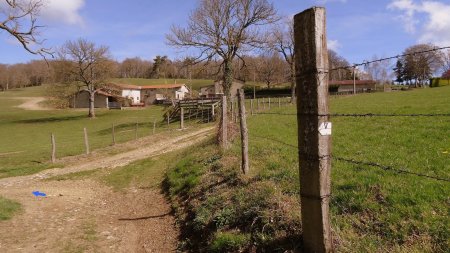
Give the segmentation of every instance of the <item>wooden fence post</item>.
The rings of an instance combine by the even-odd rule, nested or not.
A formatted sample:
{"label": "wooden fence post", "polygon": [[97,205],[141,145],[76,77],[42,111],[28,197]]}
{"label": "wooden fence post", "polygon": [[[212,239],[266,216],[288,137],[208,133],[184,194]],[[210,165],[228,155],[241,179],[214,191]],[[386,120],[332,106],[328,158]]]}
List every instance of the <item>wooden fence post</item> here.
{"label": "wooden fence post", "polygon": [[233,98],[230,99],[231,101],[230,100],[231,104],[230,102],[231,110],[231,122],[234,122],[234,113],[235,109],[234,106],[234,102]]}
{"label": "wooden fence post", "polygon": [[169,129],[170,127],[170,115],[168,112],[167,121],[167,125]]}
{"label": "wooden fence post", "polygon": [[135,140],[139,139],[138,138],[138,122],[136,122],[135,127]]}
{"label": "wooden fence post", "polygon": [[252,117],[254,114],[254,110],[253,101],[255,100],[251,99],[250,101],[251,113]]}
{"label": "wooden fence post", "polygon": [[180,124],[180,129],[183,130],[184,128],[184,108],[181,108]]}
{"label": "wooden fence post", "polygon": [[210,121],[210,113],[208,108],[207,110],[207,123],[211,122]]}
{"label": "wooden fence post", "polygon": [[241,137],[242,159],[242,167],[241,167],[244,174],[248,174],[249,170],[249,166],[248,147],[248,131],[246,121],[245,101],[244,90],[239,88],[238,93],[239,112],[240,120],[240,129]]}
{"label": "wooden fence post", "polygon": [[330,224],[329,209],[331,182],[330,178],[331,166],[331,125],[328,114],[328,74],[329,68],[328,61],[325,8],[319,7],[314,7],[296,15],[294,19],[295,49],[299,56],[296,60],[297,71],[296,76],[297,89],[298,135],[300,174],[300,186],[303,241],[305,252],[332,252],[333,248]]}
{"label": "wooden fence post", "polygon": [[88,129],[84,128],[84,139],[86,151],[87,156],[88,155],[90,154],[89,143],[87,130]]}
{"label": "wooden fence post", "polygon": [[115,126],[113,122],[112,127],[112,142],[114,146],[116,144],[115,131]]}
{"label": "wooden fence post", "polygon": [[265,98],[264,97],[262,98],[263,110],[265,110]]}
{"label": "wooden fence post", "polygon": [[53,133],[52,132],[51,137],[52,151],[51,155],[51,159],[52,163],[55,163],[56,161],[56,146],[55,137]]}
{"label": "wooden fence post", "polygon": [[222,149],[227,149],[228,147],[228,138],[227,134],[228,130],[227,103],[227,98],[226,96],[222,96],[222,100],[221,125],[221,133],[220,131],[221,137],[221,145]]}
{"label": "wooden fence post", "polygon": [[268,108],[270,111],[271,107],[271,99],[269,96],[268,101]]}
{"label": "wooden fence post", "polygon": [[153,124],[153,133],[152,131],[153,135],[155,134],[156,126],[156,119],[154,119]]}
{"label": "wooden fence post", "polygon": [[278,97],[278,106],[280,109],[281,105],[281,99],[282,98]]}
{"label": "wooden fence post", "polygon": [[260,106],[259,98],[257,98],[257,112],[259,112]]}

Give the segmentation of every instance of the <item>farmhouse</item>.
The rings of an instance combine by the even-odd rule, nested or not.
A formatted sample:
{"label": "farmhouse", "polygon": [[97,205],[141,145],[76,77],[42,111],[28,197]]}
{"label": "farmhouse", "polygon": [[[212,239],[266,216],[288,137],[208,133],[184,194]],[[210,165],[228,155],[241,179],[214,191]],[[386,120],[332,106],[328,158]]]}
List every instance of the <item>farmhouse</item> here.
{"label": "farmhouse", "polygon": [[[341,81],[330,81],[329,83],[330,87],[333,86],[337,87],[337,90],[333,91],[335,92],[352,92],[354,88],[354,81],[352,80],[345,80]],[[376,90],[375,89],[376,82],[372,80],[356,80],[355,83],[357,92],[363,92]]]}
{"label": "farmhouse", "polygon": [[[200,97],[205,98],[213,98],[222,96],[224,94],[222,85],[223,81],[216,81],[213,85],[202,87],[200,91]],[[242,89],[244,85],[244,83],[240,81],[235,80],[232,84],[230,92],[231,97],[236,97],[237,91],[238,89]]]}
{"label": "farmhouse", "polygon": [[[106,91],[102,90],[98,90],[95,94],[94,103],[94,108],[116,108],[121,106],[122,97],[111,92]],[[73,95],[70,101],[70,107],[75,108],[89,108],[89,98],[90,96],[88,91],[83,90]]]}
{"label": "farmhouse", "polygon": [[121,94],[123,98],[130,100],[132,106],[142,106],[149,105],[161,102],[168,99],[183,100],[190,91],[185,84],[173,84],[151,85],[139,86],[123,84],[116,84],[121,90]]}

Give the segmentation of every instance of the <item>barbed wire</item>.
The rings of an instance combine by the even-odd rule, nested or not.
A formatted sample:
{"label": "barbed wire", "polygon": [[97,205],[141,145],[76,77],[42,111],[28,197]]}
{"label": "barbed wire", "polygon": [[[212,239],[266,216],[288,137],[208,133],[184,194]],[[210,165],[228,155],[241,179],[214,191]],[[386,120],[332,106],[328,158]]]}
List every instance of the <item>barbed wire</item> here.
{"label": "barbed wire", "polygon": [[[381,164],[374,162],[359,161],[352,159],[345,158],[339,157],[332,155],[328,155],[323,157],[316,157],[317,159],[330,158],[339,161],[350,163],[356,165],[364,166],[368,166],[381,169],[387,171],[391,171],[395,172],[399,174],[406,174],[435,180],[440,181],[446,182],[450,182],[450,178],[446,178],[434,176],[429,175],[420,173],[413,172],[409,169],[401,168],[395,168],[392,166],[381,165]],[[283,142],[283,141],[272,138],[264,137],[250,134],[250,136],[258,138],[276,142],[283,145],[295,150],[298,151],[298,146],[297,146]]]}
{"label": "barbed wire", "polygon": [[426,174],[413,172],[409,170],[395,168],[391,166],[382,165],[378,163],[374,162],[357,161],[357,160],[339,157],[333,156],[333,159],[339,161],[346,162],[351,164],[358,165],[368,166],[381,169],[387,171],[391,171],[395,172],[399,174],[406,174],[413,175],[426,178],[437,180],[439,181],[450,182],[450,178],[443,178],[435,176],[428,175]]}
{"label": "barbed wire", "polygon": [[402,54],[394,56],[377,59],[378,60],[364,61],[364,62],[351,65],[338,67],[330,69],[328,70],[331,71],[341,70],[352,69],[361,66],[365,66],[374,63],[381,62],[394,59],[398,59],[402,57],[410,56],[415,55],[422,54],[439,51],[447,49],[450,49],[450,46],[447,46],[443,47],[437,47],[432,49],[414,52],[412,53]]}
{"label": "barbed wire", "polygon": [[378,113],[380,114],[374,113],[355,114],[337,113],[323,114],[311,113],[284,113],[264,112],[256,112],[256,114],[263,115],[271,115],[292,116],[296,116],[300,115],[305,116],[331,117],[450,117],[450,113],[432,114],[417,114],[419,113],[411,114],[394,114]]}

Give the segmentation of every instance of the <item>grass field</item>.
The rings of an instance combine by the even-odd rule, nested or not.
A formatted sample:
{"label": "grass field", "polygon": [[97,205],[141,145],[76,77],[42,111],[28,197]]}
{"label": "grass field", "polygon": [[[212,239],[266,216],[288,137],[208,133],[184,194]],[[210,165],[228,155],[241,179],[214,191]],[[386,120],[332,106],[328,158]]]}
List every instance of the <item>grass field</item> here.
{"label": "grass field", "polygon": [[4,220],[8,220],[9,219],[15,214],[21,210],[21,205],[18,203],[14,201],[6,199],[0,196],[0,222]]}
{"label": "grass field", "polygon": [[[50,134],[54,134],[56,138],[57,158],[82,154],[85,152],[83,128],[87,128],[91,150],[107,147],[112,144],[112,124],[115,124],[116,138],[116,143],[121,143],[135,139],[135,127],[138,122],[138,138],[152,134],[153,121],[157,122],[156,133],[166,132],[167,124],[163,123],[163,117],[164,107],[155,106],[144,109],[116,110],[96,109],[97,119],[88,119],[87,114],[87,109],[35,111],[27,111],[15,107],[24,101],[13,97],[41,96],[46,88],[42,87],[33,87],[0,93],[0,178],[5,177],[31,174],[55,166],[62,166],[62,164],[53,165],[49,162],[51,151]],[[178,128],[178,124],[171,124],[171,128]]]}
{"label": "grass field", "polygon": [[[250,144],[251,176],[243,177],[240,173],[240,145],[237,139],[229,151],[222,153],[209,143],[187,153],[167,174],[168,191],[186,235],[193,235],[185,242],[185,246],[195,250],[199,248],[217,252],[251,251],[253,246],[271,253],[300,248],[301,225],[300,218],[297,141],[297,124],[295,116],[271,115],[258,115],[248,119]],[[400,174],[371,167],[351,164],[334,160],[332,167],[332,189],[331,212],[334,241],[338,252],[446,252],[450,248],[449,183],[412,175]],[[333,119],[333,156],[377,163],[441,178],[450,178],[450,117],[366,117],[362,118],[338,117]],[[366,94],[350,97],[332,98],[331,103],[331,113],[450,113],[450,87],[401,92]],[[295,113],[295,107],[272,108],[273,113]]]}

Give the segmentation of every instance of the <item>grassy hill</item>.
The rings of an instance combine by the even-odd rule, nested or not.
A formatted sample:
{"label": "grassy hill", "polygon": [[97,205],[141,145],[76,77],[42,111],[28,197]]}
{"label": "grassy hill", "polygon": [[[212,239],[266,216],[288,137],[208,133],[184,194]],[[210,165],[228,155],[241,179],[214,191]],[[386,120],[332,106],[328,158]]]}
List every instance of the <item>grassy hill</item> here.
{"label": "grassy hill", "polygon": [[[212,142],[184,153],[167,174],[166,187],[187,240],[182,245],[195,251],[228,252],[251,252],[255,250],[263,252],[282,252],[289,250],[301,249],[301,224],[299,194],[296,109],[292,106],[272,109],[271,114],[254,116],[248,118],[250,146],[251,175],[246,177],[240,174],[240,144],[237,138],[229,151],[220,152]],[[450,247],[450,222],[449,183],[432,179],[333,160],[332,165],[332,184],[331,217],[334,241],[338,252],[446,252]],[[333,156],[380,164],[442,178],[450,178],[450,117],[333,117]],[[331,103],[331,113],[450,113],[450,87],[402,92],[367,94],[350,97],[332,98]]]}

